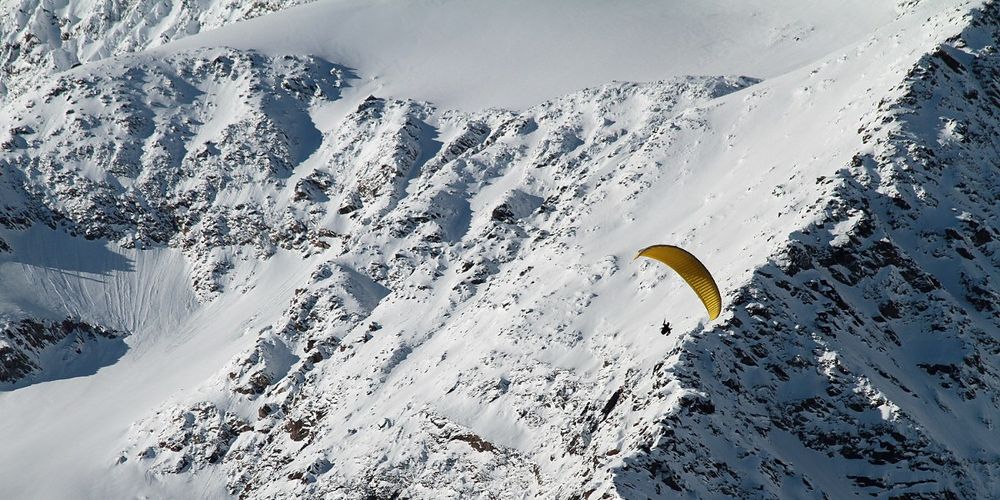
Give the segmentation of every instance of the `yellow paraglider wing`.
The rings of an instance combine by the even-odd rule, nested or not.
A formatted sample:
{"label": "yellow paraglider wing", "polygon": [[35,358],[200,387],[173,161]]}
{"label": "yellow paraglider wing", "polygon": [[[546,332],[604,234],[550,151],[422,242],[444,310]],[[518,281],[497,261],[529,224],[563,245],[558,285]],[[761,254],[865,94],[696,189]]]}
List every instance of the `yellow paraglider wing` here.
{"label": "yellow paraglider wing", "polygon": [[708,312],[710,321],[715,319],[720,315],[722,302],[720,291],[715,281],[705,266],[690,253],[678,247],[669,245],[654,245],[639,251],[635,258],[645,257],[657,260],[669,266],[681,276],[695,292],[704,304]]}

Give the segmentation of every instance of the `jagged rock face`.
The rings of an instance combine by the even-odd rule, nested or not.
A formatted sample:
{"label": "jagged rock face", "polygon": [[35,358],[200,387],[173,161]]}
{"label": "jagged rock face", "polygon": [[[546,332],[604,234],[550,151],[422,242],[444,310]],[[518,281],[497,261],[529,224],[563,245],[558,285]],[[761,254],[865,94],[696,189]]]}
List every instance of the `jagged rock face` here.
{"label": "jagged rock face", "polygon": [[36,382],[54,376],[83,376],[99,368],[102,359],[123,353],[124,345],[121,340],[128,334],[70,318],[60,321],[42,321],[26,318],[16,321],[5,320],[0,329],[0,390],[9,390],[29,382]]}
{"label": "jagged rock face", "polygon": [[[489,173],[457,157],[500,141],[483,161],[502,164],[512,149],[504,143],[535,132],[539,122],[558,122],[573,114],[576,102],[593,99],[611,107],[642,92],[664,111],[678,104],[675,99],[705,99],[747,84],[750,80],[611,87],[548,106],[537,116],[513,116],[503,110],[474,117],[452,114],[449,124],[462,131],[446,147],[430,138],[435,133],[426,122],[433,108],[421,103],[370,98],[346,116],[339,128],[324,137],[311,126],[310,109],[339,98],[339,89],[353,77],[348,70],[315,58],[264,56],[225,49],[196,51],[160,61],[137,59],[135,63],[105,71],[72,72],[40,87],[24,100],[21,114],[14,116],[1,156],[9,167],[6,187],[28,202],[8,205],[2,220],[8,228],[23,228],[32,220],[90,239],[107,238],[127,247],[169,244],[185,249],[198,264],[193,285],[207,299],[220,293],[233,257],[220,250],[231,246],[255,256],[269,256],[276,247],[303,250],[337,247],[342,251],[367,239],[382,244],[384,230],[401,239],[420,231],[418,240],[431,251],[460,236],[456,233],[468,213],[450,191]],[[542,167],[583,145],[575,130],[560,127],[550,133],[534,161]],[[522,193],[497,213],[502,219],[510,209],[526,215],[542,204],[539,196]],[[310,156],[320,160],[317,167],[292,169]],[[402,271],[369,269],[380,281],[392,278],[384,273]],[[328,222],[333,214],[344,216],[331,230]],[[615,138],[599,138],[594,147],[603,147]],[[407,185],[416,189],[416,196],[406,196]]]}
{"label": "jagged rock face", "polygon": [[303,3],[309,0],[274,0],[247,2],[213,1],[164,2],[156,0],[92,0],[77,2],[38,0],[9,0],[0,6],[0,98],[19,95],[41,76],[69,69],[79,64],[159,46],[171,41],[228,24]]}
{"label": "jagged rock face", "polygon": [[[4,222],[7,227],[24,227],[29,219],[90,239],[107,238],[129,247],[168,243],[189,251],[199,262],[193,285],[207,298],[220,290],[219,277],[231,264],[212,250],[225,246],[247,247],[253,255],[270,255],[275,247],[308,246],[310,230],[290,214],[287,204],[275,206],[269,196],[284,189],[293,167],[309,156],[319,139],[317,131],[309,129],[308,109],[315,101],[335,99],[349,73],[334,65],[309,57],[270,57],[225,49],[195,51],[181,56],[94,71],[69,73],[35,90],[20,116],[15,116],[4,146],[8,188],[33,202],[9,206]],[[257,192],[242,196],[249,184],[261,187]]]}
{"label": "jagged rock face", "polygon": [[995,306],[999,291],[992,276],[996,263],[996,154],[996,109],[998,58],[993,47],[999,40],[1000,9],[992,5],[976,13],[965,31],[923,58],[860,131],[872,152],[859,154],[834,178],[816,180],[832,187],[829,198],[815,207],[816,221],[792,237],[784,250],[732,299],[734,314],[719,328],[686,342],[677,364],[654,375],[662,383],[675,379],[699,394],[699,405],[687,405],[649,425],[650,441],[620,469],[619,490],[626,498],[670,490],[758,497],[820,497],[838,491],[879,495],[890,490],[895,498],[965,498],[989,496],[996,486],[979,478],[996,476],[999,450],[990,438],[1000,383],[997,361],[1000,321]]}
{"label": "jagged rock face", "polygon": [[[329,179],[322,196],[301,196],[316,221],[337,214],[338,261],[355,263],[353,268],[332,261],[318,264],[307,286],[297,289],[282,319],[261,332],[258,341],[221,373],[214,385],[257,409],[245,416],[254,428],[234,440],[221,436],[214,449],[228,449],[218,465],[230,471],[229,492],[246,497],[301,496],[358,496],[427,495],[448,483],[454,496],[481,495],[492,488],[537,489],[544,473],[528,454],[488,438],[425,405],[410,403],[400,415],[380,417],[376,427],[350,427],[351,414],[387,404],[421,385],[409,375],[398,381],[398,369],[416,352],[422,357],[435,336],[465,335],[479,308],[510,309],[482,291],[504,280],[522,280],[531,269],[522,267],[498,280],[501,269],[534,252],[562,253],[582,211],[605,199],[590,185],[598,179],[576,175],[585,158],[621,155],[703,126],[692,106],[754,84],[753,79],[700,78],[646,85],[619,84],[588,90],[520,114],[502,111],[470,116],[452,113],[445,120],[453,138],[433,146],[427,139],[426,105],[372,98],[363,101],[331,139],[331,166],[307,177]],[[510,375],[460,377],[445,394],[488,403],[504,396],[533,432],[564,436],[549,447],[583,454],[587,445],[565,427],[567,415],[594,427],[611,409],[592,401],[603,388],[545,364],[524,361]],[[332,421],[347,421],[346,435],[360,438],[359,452],[380,439],[406,439],[416,445],[389,462],[367,455],[360,471],[345,473],[333,449],[346,431]],[[526,186],[503,193],[474,214],[460,194],[486,179],[514,179],[523,174],[518,165],[531,165]],[[375,309],[394,302],[440,324],[410,333],[387,331]],[[594,103],[594,113],[610,124],[617,118],[644,116],[635,130],[583,132],[594,116],[577,113],[581,103]],[[477,348],[459,355],[461,365],[472,362],[491,374],[513,360],[508,353]],[[605,170],[604,183],[640,176],[645,162],[624,160],[624,166]],[[127,461],[161,464],[148,450],[157,442],[144,440],[124,450]],[[580,334],[558,324],[537,347],[553,341],[571,345]],[[557,386],[559,406],[537,408],[538,388]],[[140,423],[137,436],[156,435],[165,423],[157,417]],[[173,456],[194,457],[199,453],[184,448],[170,452],[170,463],[204,463]],[[555,185],[544,191],[526,192],[540,178],[555,179]],[[456,325],[447,325],[448,317],[462,303],[468,308]],[[530,322],[538,312],[520,307],[519,321]],[[611,259],[594,272],[609,273],[618,266]],[[187,468],[153,466],[160,473],[184,472]],[[438,369],[447,369],[447,351],[437,358]],[[386,312],[384,321],[399,322],[396,312]],[[586,308],[588,296],[572,307]],[[355,204],[346,212],[343,199]]]}

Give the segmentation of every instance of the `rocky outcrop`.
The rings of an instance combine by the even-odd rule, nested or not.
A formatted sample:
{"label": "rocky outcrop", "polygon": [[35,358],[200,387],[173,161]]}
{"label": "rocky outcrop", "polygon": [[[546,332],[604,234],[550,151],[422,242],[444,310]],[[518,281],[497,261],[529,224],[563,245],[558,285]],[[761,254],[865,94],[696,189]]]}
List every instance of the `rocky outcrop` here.
{"label": "rocky outcrop", "polygon": [[[130,431],[131,439],[142,444],[143,449],[132,458],[143,462],[144,466],[157,473],[166,474],[176,474],[196,471],[220,462],[229,450],[237,436],[249,429],[248,424],[237,417],[226,413],[210,403],[203,403],[187,409],[177,408],[164,409],[149,419],[156,426],[148,429],[134,428]],[[123,454],[118,460],[119,465],[124,463],[131,458]]]}
{"label": "rocky outcrop", "polygon": [[[169,243],[187,250],[197,266],[192,283],[204,298],[214,297],[221,289],[233,255],[217,250],[223,246],[244,248],[251,256],[269,255],[276,249],[326,244],[314,223],[311,229],[285,205],[274,207],[264,193],[232,204],[222,200],[250,183],[277,190],[285,189],[292,167],[310,155],[320,139],[307,113],[314,101],[334,99],[350,73],[332,64],[311,57],[266,57],[257,53],[223,50],[202,50],[163,60],[140,59],[115,69],[72,72],[40,86],[24,105],[33,111],[16,116],[3,157],[8,166],[5,188],[26,202],[12,207],[3,224],[14,229],[38,222],[89,239],[112,239],[129,248]],[[48,127],[54,109],[70,105],[67,115]],[[230,111],[234,95],[243,109],[239,114]],[[99,175],[85,170],[82,165],[96,165]]]}
{"label": "rocky outcrop", "polygon": [[7,320],[0,323],[0,390],[5,390],[40,381],[91,374],[103,365],[99,364],[116,353],[120,357],[125,348],[122,339],[128,334],[71,318],[60,321],[48,321],[26,318],[18,320]]}

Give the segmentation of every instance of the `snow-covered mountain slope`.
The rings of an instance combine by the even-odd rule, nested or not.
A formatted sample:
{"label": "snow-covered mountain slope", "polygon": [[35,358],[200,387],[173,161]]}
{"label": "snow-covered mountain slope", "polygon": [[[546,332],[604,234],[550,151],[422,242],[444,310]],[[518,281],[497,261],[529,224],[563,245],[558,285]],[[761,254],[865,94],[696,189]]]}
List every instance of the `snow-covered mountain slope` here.
{"label": "snow-covered mountain slope", "polygon": [[[998,488],[990,435],[998,396],[994,270],[996,133],[998,8],[953,0],[900,4],[867,3],[867,23],[849,23],[848,10],[800,7],[761,20],[754,2],[719,22],[704,22],[716,1],[685,14],[653,9],[691,37],[654,36],[655,22],[637,26],[638,37],[685,49],[681,58],[649,69],[665,77],[700,67],[767,77],[673,77],[650,83],[607,83],[515,110],[475,108],[569,91],[592,78],[630,77],[641,56],[587,73],[580,67],[607,61],[599,50],[522,96],[516,86],[560,50],[526,43],[527,27],[512,28],[509,49],[525,59],[520,71],[492,69],[457,86],[434,89],[469,53],[452,61],[434,36],[394,50],[392,39],[362,50],[392,16],[470,15],[455,1],[426,10],[325,1],[192,37],[156,50],[104,60],[32,83],[0,111],[0,318],[0,413],[0,496],[15,498],[222,497],[261,498],[603,498],[743,497],[834,498],[868,493],[912,498],[985,496]],[[712,269],[724,293],[724,313],[710,325],[692,292],[661,265],[631,261],[636,249],[664,241],[690,248]],[[804,18],[818,35],[764,42],[761,29]],[[443,22],[451,38],[477,46],[467,31],[497,29]],[[528,5],[571,41],[593,38],[555,23],[561,16]],[[360,31],[328,36],[318,26],[335,19]],[[653,4],[638,3],[619,12],[648,19]],[[725,33],[721,46],[692,43]],[[664,318],[674,324],[673,335],[658,333]]]}
{"label": "snow-covered mountain slope", "polygon": [[650,473],[672,488],[746,496],[789,494],[789,488],[806,490],[792,496],[823,493],[833,498],[862,493],[910,498],[986,498],[994,495],[999,451],[992,436],[997,407],[1000,367],[996,361],[1000,317],[996,312],[996,201],[997,56],[993,47],[1000,38],[1000,11],[994,3],[975,15],[962,33],[920,58],[900,85],[884,93],[874,111],[857,124],[864,144],[853,159],[833,176],[815,179],[832,190],[807,210],[814,220],[791,236],[773,262],[756,270],[753,281],[733,294],[734,315],[709,335],[693,336],[659,377],[662,382],[675,381],[701,394],[701,404],[656,421],[662,433],[648,443],[649,450],[624,463],[621,484],[638,495],[650,493]]}
{"label": "snow-covered mountain slope", "polygon": [[424,0],[408,2],[372,2],[365,0],[334,0],[315,3],[188,38],[164,47],[164,51],[223,46],[261,51],[269,54],[308,53],[360,71],[364,77],[353,85],[361,94],[427,101],[445,109],[476,111],[491,107],[522,109],[588,87],[596,87],[612,81],[654,81],[676,76],[695,75],[742,74],[766,78],[792,70],[867,36],[872,30],[915,8],[913,0],[843,0],[837,3],[793,0],[704,0],[697,2],[678,0],[641,0],[612,4],[598,0],[513,0],[501,3],[484,0]]}
{"label": "snow-covered mountain slope", "polygon": [[238,21],[252,18],[290,6],[305,3],[309,0],[269,0],[248,2],[212,0],[177,1],[143,0],[120,1],[110,0],[3,0],[0,5],[0,102],[10,94],[16,94],[46,75],[107,57],[135,52]]}

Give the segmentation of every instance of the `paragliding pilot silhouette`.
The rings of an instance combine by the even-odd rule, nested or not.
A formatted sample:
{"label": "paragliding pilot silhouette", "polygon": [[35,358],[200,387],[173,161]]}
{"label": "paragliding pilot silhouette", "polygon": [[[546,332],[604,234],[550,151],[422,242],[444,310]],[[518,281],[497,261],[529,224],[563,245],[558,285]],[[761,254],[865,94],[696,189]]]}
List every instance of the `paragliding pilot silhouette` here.
{"label": "paragliding pilot silhouette", "polygon": [[663,335],[668,335],[670,334],[672,330],[670,325],[668,322],[664,321],[661,327],[660,333]]}

